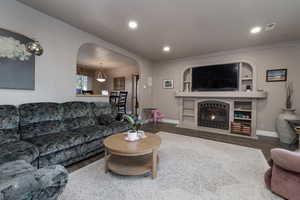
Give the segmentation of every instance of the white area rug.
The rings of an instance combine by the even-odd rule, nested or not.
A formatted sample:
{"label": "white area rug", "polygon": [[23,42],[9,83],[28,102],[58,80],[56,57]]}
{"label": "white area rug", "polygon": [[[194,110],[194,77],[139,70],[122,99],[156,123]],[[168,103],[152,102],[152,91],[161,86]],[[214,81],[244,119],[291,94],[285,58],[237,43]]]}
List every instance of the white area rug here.
{"label": "white area rug", "polygon": [[280,199],[268,191],[264,185],[264,172],[268,169],[268,165],[260,150],[207,140],[161,132],[159,134],[162,139],[162,144],[159,152],[160,156],[159,170],[157,179],[153,180],[149,177],[140,176],[136,177],[126,177],[104,173],[104,158],[88,166],[74,172],[70,176],[69,182],[63,194],[61,195],[60,200],[259,200]]}

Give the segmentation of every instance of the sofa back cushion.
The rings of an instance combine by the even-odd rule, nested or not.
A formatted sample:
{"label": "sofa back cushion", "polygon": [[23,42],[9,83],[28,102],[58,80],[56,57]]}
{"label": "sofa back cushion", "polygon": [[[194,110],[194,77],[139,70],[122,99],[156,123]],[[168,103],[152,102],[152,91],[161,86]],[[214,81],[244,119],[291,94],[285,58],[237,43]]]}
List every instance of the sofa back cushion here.
{"label": "sofa back cushion", "polygon": [[0,105],[0,145],[5,143],[17,141],[19,140],[18,128],[19,124],[19,115],[18,110],[15,106],[11,105]]}
{"label": "sofa back cushion", "polygon": [[107,115],[107,114],[111,114],[116,116],[117,114],[116,108],[115,110],[112,105],[106,102],[94,102],[92,103],[91,104],[91,105],[93,112],[94,113],[96,117],[98,117],[104,114]]}
{"label": "sofa back cushion", "polygon": [[63,123],[64,129],[65,131],[92,126],[96,125],[95,121],[95,117],[91,109],[91,104],[86,102],[67,102],[62,104],[61,104],[63,108]]}
{"label": "sofa back cushion", "polygon": [[95,102],[91,103],[92,110],[96,118],[96,122],[100,125],[107,125],[111,124],[115,120],[117,116],[117,112],[115,108],[110,104],[106,102]]}
{"label": "sofa back cushion", "polygon": [[22,139],[27,139],[48,134],[57,133],[61,131],[63,127],[62,124],[62,116],[63,112],[62,108],[60,104],[56,103],[46,102],[48,103],[34,103],[24,104],[19,106],[20,118],[20,133]]}

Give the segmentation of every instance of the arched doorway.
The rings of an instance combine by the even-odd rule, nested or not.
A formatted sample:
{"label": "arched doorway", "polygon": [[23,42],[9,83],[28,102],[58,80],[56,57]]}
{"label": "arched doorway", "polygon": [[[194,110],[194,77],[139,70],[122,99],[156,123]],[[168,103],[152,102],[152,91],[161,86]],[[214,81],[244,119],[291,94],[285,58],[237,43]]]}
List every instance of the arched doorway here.
{"label": "arched doorway", "polygon": [[121,91],[125,91],[128,93],[126,105],[127,107],[127,113],[138,114],[139,105],[138,101],[140,72],[138,63],[133,59],[129,57],[92,43],[86,43],[81,46],[78,53],[77,62],[77,79],[76,94],[82,96],[86,96],[90,97],[95,96],[103,96],[118,93]]}

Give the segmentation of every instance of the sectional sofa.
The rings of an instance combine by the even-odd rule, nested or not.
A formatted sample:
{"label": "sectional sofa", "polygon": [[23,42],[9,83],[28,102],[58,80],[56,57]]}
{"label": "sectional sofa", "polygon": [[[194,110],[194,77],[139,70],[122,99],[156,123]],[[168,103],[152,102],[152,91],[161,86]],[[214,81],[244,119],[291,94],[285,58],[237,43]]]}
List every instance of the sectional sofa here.
{"label": "sectional sofa", "polygon": [[[115,133],[122,132],[128,130],[127,122],[116,121],[116,113],[110,104],[101,102],[97,103],[77,102],[55,103],[46,102],[48,103],[32,103],[20,105],[18,108],[11,105],[4,105],[0,106],[0,178],[0,199],[56,199],[58,195],[63,189],[67,181],[68,172],[61,166],[66,166],[88,157],[99,153],[103,151],[102,140],[106,137]],[[14,186],[21,183],[22,187],[18,191]],[[36,187],[27,188],[25,183],[29,183]],[[22,196],[22,198],[10,198],[8,197],[13,195]],[[32,177],[41,176],[40,180]],[[31,198],[34,194],[38,197]],[[24,196],[29,195],[30,197],[23,198]],[[14,187],[17,191],[11,190]],[[43,183],[37,181],[43,181]]]}

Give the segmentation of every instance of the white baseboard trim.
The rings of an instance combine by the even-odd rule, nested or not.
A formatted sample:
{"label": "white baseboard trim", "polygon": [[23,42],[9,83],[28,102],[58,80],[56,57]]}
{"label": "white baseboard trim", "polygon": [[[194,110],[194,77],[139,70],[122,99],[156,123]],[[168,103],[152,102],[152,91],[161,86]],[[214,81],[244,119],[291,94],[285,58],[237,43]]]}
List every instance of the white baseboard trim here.
{"label": "white baseboard trim", "polygon": [[257,130],[256,133],[257,136],[262,136],[273,137],[278,138],[278,136],[277,132],[269,131],[261,130]]}
{"label": "white baseboard trim", "polygon": [[175,124],[179,124],[179,120],[167,119],[162,119],[162,122],[166,123]]}

